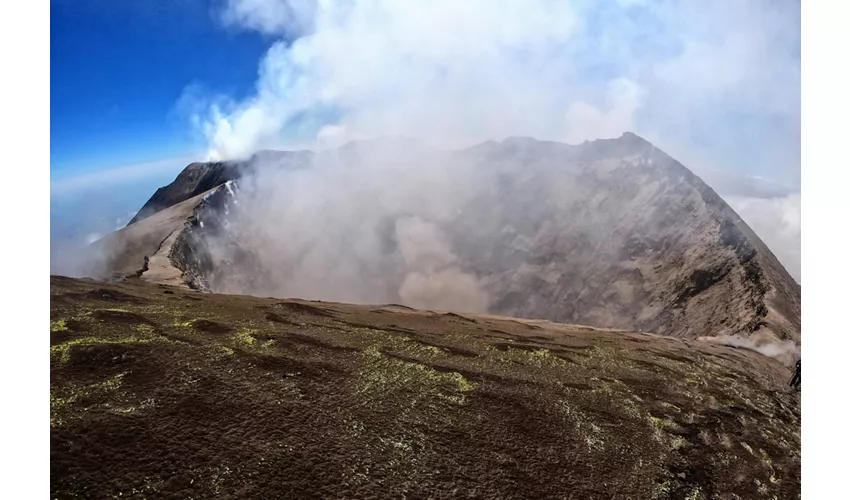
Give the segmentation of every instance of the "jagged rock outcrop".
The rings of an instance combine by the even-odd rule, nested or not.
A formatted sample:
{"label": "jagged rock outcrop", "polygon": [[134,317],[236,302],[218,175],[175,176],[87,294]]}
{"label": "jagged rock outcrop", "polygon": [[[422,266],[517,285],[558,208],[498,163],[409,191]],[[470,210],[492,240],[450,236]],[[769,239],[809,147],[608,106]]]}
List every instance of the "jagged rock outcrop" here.
{"label": "jagged rock outcrop", "polygon": [[[391,212],[375,223],[373,238],[379,238],[385,255],[376,274],[364,275],[363,283],[381,282],[381,292],[362,299],[405,303],[400,290],[405,275],[404,260],[398,257],[398,224],[407,218],[421,217],[444,233],[457,258],[451,264],[476,279],[489,298],[486,312],[611,328],[634,329],[684,337],[746,333],[767,329],[780,338],[800,340],[800,288],[761,240],[711,188],[680,163],[638,136],[628,133],[619,138],[572,145],[521,138],[492,141],[461,151],[428,155],[423,148],[405,158],[407,147],[394,142],[392,156],[426,167],[428,162],[445,161],[455,164],[457,175],[476,179],[471,194],[451,201],[452,218],[428,219],[427,213]],[[287,286],[298,281],[289,278],[303,268],[298,261],[281,262],[276,252],[259,253],[229,225],[226,206],[232,189],[212,189],[258,168],[307,168],[330,157],[354,170],[366,164],[376,143],[353,143],[331,152],[262,152],[246,163],[190,164],[171,185],[159,189],[119,239],[148,242],[116,259],[122,270],[132,269],[125,261],[140,262],[141,246],[149,256],[164,252],[152,244],[167,241],[169,263],[182,274],[179,280],[195,288],[220,292],[296,296],[304,292]],[[351,300],[347,297],[312,295],[306,299]],[[144,270],[142,277],[156,281],[159,275]],[[214,234],[216,246],[207,245]]]}

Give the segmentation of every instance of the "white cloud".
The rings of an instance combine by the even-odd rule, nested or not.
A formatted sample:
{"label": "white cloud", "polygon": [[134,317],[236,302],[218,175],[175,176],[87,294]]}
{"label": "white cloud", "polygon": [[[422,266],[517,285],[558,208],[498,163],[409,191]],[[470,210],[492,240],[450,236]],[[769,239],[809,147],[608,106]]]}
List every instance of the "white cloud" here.
{"label": "white cloud", "polygon": [[[313,32],[291,43],[282,41],[272,46],[261,64],[257,94],[227,112],[217,106],[211,109],[204,122],[214,157],[242,157],[257,149],[288,145],[288,141],[306,139],[286,133],[305,113],[330,108],[338,119],[324,124],[343,127],[349,135],[360,136],[395,134],[417,137],[433,143],[457,145],[520,133],[537,136],[557,134],[563,124],[566,105],[544,125],[534,113],[555,100],[564,102],[564,90],[557,81],[557,71],[548,71],[544,55],[552,45],[566,45],[575,30],[576,16],[571,4],[512,0],[500,2],[496,9],[490,1],[455,2],[444,0],[425,3],[384,1],[368,2],[338,2],[333,0],[320,3]],[[317,138],[308,132],[308,142]]]}
{"label": "white cloud", "polygon": [[225,24],[242,26],[271,35],[299,34],[309,29],[317,2],[313,0],[239,0],[237,1],[229,1],[221,13],[222,20]]}
{"label": "white cloud", "polygon": [[[731,170],[752,166],[750,157],[762,158],[764,167],[782,158],[799,165],[799,128],[786,124],[799,122],[799,9],[766,0],[703,2],[690,1],[550,1],[540,0],[400,2],[389,0],[228,0],[223,16],[229,24],[287,38],[272,46],[261,64],[256,94],[240,103],[224,99],[196,116],[198,128],[207,137],[213,157],[245,157],[256,149],[320,144],[330,129],[354,137],[394,134],[416,137],[433,144],[457,146],[514,135],[573,142],[632,131],[653,139],[660,148],[675,144],[699,157],[710,154],[716,168]],[[742,133],[744,120],[765,120]],[[762,141],[750,140],[757,133]]]}

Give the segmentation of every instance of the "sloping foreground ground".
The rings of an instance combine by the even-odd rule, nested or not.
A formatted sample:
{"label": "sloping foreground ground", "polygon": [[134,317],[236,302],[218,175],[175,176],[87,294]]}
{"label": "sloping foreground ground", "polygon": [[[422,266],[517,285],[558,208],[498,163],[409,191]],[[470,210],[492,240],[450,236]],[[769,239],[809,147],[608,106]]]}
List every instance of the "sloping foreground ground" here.
{"label": "sloping foreground ground", "polygon": [[463,316],[391,306],[362,306],[210,294],[128,281],[116,285],[51,276],[51,486],[54,498],[677,498],[798,498],[800,494],[800,419],[798,398],[784,387],[790,371],[754,352],[657,336],[489,316]]}

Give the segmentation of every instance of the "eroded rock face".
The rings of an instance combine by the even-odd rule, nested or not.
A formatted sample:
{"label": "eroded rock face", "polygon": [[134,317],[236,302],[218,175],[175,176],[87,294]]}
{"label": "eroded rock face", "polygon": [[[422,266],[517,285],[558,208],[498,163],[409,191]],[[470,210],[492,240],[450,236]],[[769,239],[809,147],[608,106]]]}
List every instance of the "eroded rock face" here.
{"label": "eroded rock face", "polygon": [[[354,197],[360,181],[354,176],[328,195],[327,205],[316,205],[299,220],[290,216],[298,206],[286,203],[300,192],[274,190],[291,179],[278,168],[272,178],[262,174],[277,167],[339,168],[342,173],[372,168],[376,143],[348,145],[335,151],[316,154],[264,152],[263,162],[255,159],[247,179],[221,185],[201,198],[191,217],[183,220],[168,256],[186,284],[201,290],[359,302],[391,302],[427,308],[466,310],[613,328],[634,329],[684,337],[724,335],[767,329],[780,338],[800,340],[800,289],[766,246],[718,195],[685,167],[635,134],[624,134],[621,138],[595,141],[576,146],[518,138],[486,143],[463,151],[441,153],[419,150],[405,158],[406,149],[394,143],[391,158],[410,163],[410,169],[450,163],[451,179],[463,179],[463,193],[450,196],[439,193],[439,203],[427,203],[430,186],[422,185],[424,201],[389,198],[364,188],[362,197]],[[246,176],[211,163],[200,178],[194,163],[162,192],[172,193],[169,202],[181,202],[182,192],[195,193],[188,180]],[[312,240],[299,241],[299,234],[316,232]],[[410,199],[421,194],[413,184]],[[346,212],[355,199],[357,212]],[[351,196],[348,206],[339,197]]]}

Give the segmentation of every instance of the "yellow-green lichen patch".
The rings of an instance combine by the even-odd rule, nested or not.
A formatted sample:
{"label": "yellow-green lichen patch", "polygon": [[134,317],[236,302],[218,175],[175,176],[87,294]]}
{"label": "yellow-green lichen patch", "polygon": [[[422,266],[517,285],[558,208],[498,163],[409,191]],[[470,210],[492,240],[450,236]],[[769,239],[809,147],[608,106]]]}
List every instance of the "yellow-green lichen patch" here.
{"label": "yellow-green lichen patch", "polygon": [[[476,389],[477,383],[467,380],[461,373],[439,371],[419,362],[399,358],[400,354],[384,353],[380,342],[361,351],[358,371],[352,387],[355,404],[345,410],[347,436],[361,450],[346,471],[346,478],[356,484],[364,484],[379,477],[402,481],[405,485],[400,491],[415,488],[413,477],[427,476],[433,472],[423,467],[434,455],[423,429],[457,425],[458,410],[468,405],[468,394]],[[414,352],[421,355],[427,352],[427,348],[415,342],[408,342],[394,338],[386,344],[394,345],[393,353],[408,348],[407,354]],[[386,415],[388,422],[375,419],[376,415]]]}
{"label": "yellow-green lichen patch", "polygon": [[55,427],[63,425],[66,420],[64,414],[67,407],[75,403],[79,397],[79,394],[68,391],[63,391],[51,388],[50,395],[50,404],[51,410],[50,419],[51,427]]}
{"label": "yellow-green lichen patch", "polygon": [[456,384],[458,391],[463,392],[468,392],[474,390],[478,384],[474,382],[469,381],[459,373],[455,372],[451,372],[446,374],[446,378],[450,380]]}
{"label": "yellow-green lichen patch", "polygon": [[604,342],[603,344],[598,344],[588,351],[588,356],[582,359],[581,363],[586,366],[593,367],[597,369],[608,369],[617,366],[622,366],[624,358],[621,350]]}
{"label": "yellow-green lichen patch", "polygon": [[151,336],[155,334],[156,330],[152,325],[148,324],[138,324],[134,325],[134,329],[140,333],[147,336]]}
{"label": "yellow-green lichen patch", "polygon": [[734,455],[724,452],[719,452],[716,456],[716,461],[720,463],[724,467],[729,467],[733,461],[737,459]]}
{"label": "yellow-green lichen patch", "polygon": [[652,496],[653,500],[665,500],[669,499],[674,486],[675,486],[675,481],[669,478],[666,478],[661,482],[657,484],[653,491]]}
{"label": "yellow-green lichen patch", "polygon": [[110,409],[114,413],[124,415],[131,414],[146,410],[155,407],[156,405],[155,401],[151,398],[146,398],[136,404],[129,404],[125,406],[117,406]]}
{"label": "yellow-green lichen patch", "polygon": [[685,448],[689,444],[687,440],[680,436],[674,436],[670,438],[670,443],[672,450],[676,451]]}
{"label": "yellow-green lichen patch", "polygon": [[435,459],[434,451],[430,448],[426,436],[420,431],[405,425],[375,426],[356,421],[348,426],[348,436],[361,453],[356,454],[344,470],[344,477],[353,484],[362,485],[372,482],[381,483],[388,480],[403,483],[398,487],[402,498],[408,492],[416,487],[416,477],[428,477],[435,472],[425,465]]}
{"label": "yellow-green lichen patch", "polygon": [[668,402],[664,401],[659,401],[659,405],[667,409],[671,409],[677,413],[681,413],[681,409],[677,406]]}
{"label": "yellow-green lichen patch", "polygon": [[255,331],[246,329],[240,329],[234,336],[234,341],[245,346],[253,346],[257,344],[257,340],[254,335]]}
{"label": "yellow-green lichen patch", "polygon": [[700,488],[696,487],[689,492],[685,497],[685,500],[706,500],[706,497]]}
{"label": "yellow-green lichen patch", "polygon": [[465,404],[466,400],[464,393],[474,390],[477,384],[466,380],[461,374],[454,372],[440,372],[420,363],[398,359],[390,356],[384,355],[379,347],[373,346],[368,348],[362,353],[363,359],[359,376],[358,393],[366,398],[381,397],[403,391],[411,398],[420,399],[431,397],[441,397],[460,404]]}
{"label": "yellow-green lichen patch", "polygon": [[653,437],[657,443],[668,445],[671,450],[677,450],[684,447],[688,444],[686,440],[679,436],[670,434],[670,431],[676,430],[680,430],[680,426],[674,421],[670,419],[657,417],[647,414],[647,420],[653,433]]}
{"label": "yellow-green lichen patch", "polygon": [[627,397],[617,399],[621,409],[623,410],[624,414],[634,419],[639,419],[643,417],[643,413],[638,407],[633,399],[628,397]]}
{"label": "yellow-green lichen patch", "polygon": [[71,350],[77,347],[99,345],[146,344],[161,342],[170,342],[166,338],[154,336],[130,336],[126,337],[86,337],[70,340],[50,347],[50,353],[51,361],[57,363],[61,366],[66,365],[70,360]]}
{"label": "yellow-green lichen patch", "polygon": [[214,353],[215,353],[214,357],[218,359],[226,357],[233,355],[235,351],[231,348],[223,345],[216,345],[214,348]]}
{"label": "yellow-green lichen patch", "polygon": [[496,347],[489,344],[486,348],[487,358],[503,364],[520,364],[540,369],[560,371],[566,370],[568,366],[568,362],[552,353],[549,349],[543,348],[530,349],[520,348],[516,348],[508,346]]}
{"label": "yellow-green lichen patch", "polygon": [[[349,326],[342,337],[337,330],[326,328],[317,329],[334,339],[332,344],[340,344],[341,340],[344,347],[368,349],[374,348],[406,358],[416,359],[427,363],[448,358],[452,356],[450,349],[431,345],[419,340],[414,340],[403,334],[389,332],[385,330],[361,327],[353,327]],[[442,337],[443,341],[453,342],[455,335],[447,334]]]}
{"label": "yellow-green lichen patch", "polygon": [[592,421],[588,415],[575,406],[566,401],[559,401],[559,408],[572,424],[575,430],[584,441],[590,451],[597,452],[605,451],[605,436],[601,427]]}
{"label": "yellow-green lichen patch", "polygon": [[123,378],[126,374],[121,372],[120,374],[113,376],[102,382],[93,385],[92,387],[97,390],[106,391],[112,391],[116,390],[121,387]]}
{"label": "yellow-green lichen patch", "polygon": [[435,355],[439,355],[444,354],[444,350],[434,346],[425,346],[425,350],[429,353]]}
{"label": "yellow-green lichen patch", "polygon": [[64,332],[69,331],[65,320],[57,320],[59,321],[52,322],[50,331],[53,332]]}
{"label": "yellow-green lichen patch", "polygon": [[244,350],[256,352],[268,352],[278,344],[274,339],[264,335],[261,329],[248,326],[240,328],[227,339],[224,341],[231,347],[238,350]]}
{"label": "yellow-green lichen patch", "polygon": [[51,414],[51,427],[61,426],[70,418],[72,418],[71,409],[76,405],[86,398],[95,395],[101,395],[117,391],[121,388],[123,379],[126,373],[121,373],[101,381],[85,385],[68,384],[58,388],[52,387],[50,392]]}
{"label": "yellow-green lichen patch", "polygon": [[543,348],[545,349],[537,349],[529,351],[521,351],[527,353],[527,356],[520,356],[526,358],[532,366],[536,366],[540,367],[545,366],[557,366],[562,367],[566,365],[566,362],[562,359],[552,355],[551,350]]}
{"label": "yellow-green lichen patch", "polygon": [[769,494],[769,490],[767,484],[766,484],[757,478],[753,478],[755,479],[753,480],[757,487],[757,489],[760,495],[767,495]]}

